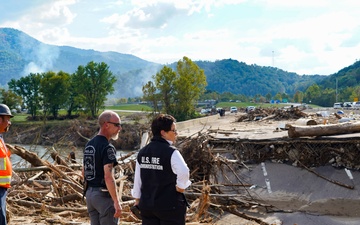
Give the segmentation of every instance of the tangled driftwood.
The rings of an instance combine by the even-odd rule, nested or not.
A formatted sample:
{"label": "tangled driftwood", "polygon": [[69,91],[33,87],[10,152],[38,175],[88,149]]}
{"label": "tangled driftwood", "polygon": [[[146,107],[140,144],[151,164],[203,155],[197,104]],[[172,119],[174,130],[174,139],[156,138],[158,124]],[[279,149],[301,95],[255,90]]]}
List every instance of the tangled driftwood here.
{"label": "tangled driftwood", "polygon": [[[259,224],[271,224],[247,212],[256,209],[264,213],[280,211],[271,205],[256,201],[249,191],[253,184],[239,175],[241,169],[248,169],[250,164],[255,164],[270,160],[274,162],[290,164],[303,168],[325,180],[340,186],[351,189],[353,185],[348,185],[314,172],[313,167],[330,164],[336,167],[346,167],[350,169],[360,169],[359,161],[360,157],[359,148],[360,142],[357,138],[337,139],[332,138],[267,140],[215,139],[205,130],[180,142],[178,146],[191,171],[191,179],[193,183],[185,193],[191,205],[187,212],[187,221],[193,223],[213,223],[226,212],[233,214],[246,220],[255,221]],[[54,163],[50,163],[21,147],[17,146],[7,145],[13,154],[17,154],[30,163],[30,167],[15,168],[13,187],[9,191],[8,199],[10,216],[20,211],[25,215],[37,216],[37,221],[46,221],[53,223],[62,220],[61,224],[70,224],[75,221],[88,221],[85,200],[82,196],[82,189],[81,165],[73,164],[59,156],[54,149],[51,153]],[[129,207],[135,202],[130,193],[132,188],[135,163],[135,152],[130,153],[118,159],[120,165],[116,169],[116,179],[123,209],[122,221],[132,224],[141,222],[130,213]]]}
{"label": "tangled driftwood", "polygon": [[256,108],[256,109],[238,117],[237,122],[251,121],[256,120],[264,120],[271,119],[276,120],[297,119],[308,116],[307,115],[307,114],[302,111],[297,107],[291,107],[286,109],[280,108]]}
{"label": "tangled driftwood", "polygon": [[[31,216],[36,221],[44,221],[55,223],[61,221],[61,224],[71,224],[77,221],[88,221],[88,217],[85,200],[82,195],[83,189],[80,165],[70,163],[63,159],[53,150],[51,154],[54,164],[40,158],[35,154],[22,147],[18,146],[7,145],[10,150],[14,154],[18,154],[25,160],[30,163],[30,167],[22,168],[14,168],[14,179],[8,194],[8,212],[10,222],[11,216],[22,210],[22,216]],[[214,207],[220,212],[228,209],[213,203],[214,198],[228,198],[225,196],[210,194],[213,187],[208,180],[213,172],[213,164],[216,160],[206,145],[206,141],[188,157],[202,157],[201,164],[189,160],[189,164],[193,171],[192,176],[197,180],[187,194],[191,207],[188,209],[187,220],[189,222],[207,223],[213,221],[216,217],[210,212],[210,208]],[[135,162],[134,157],[135,151],[130,153],[118,159],[120,166],[116,168],[116,180],[118,187],[119,195],[122,201],[123,211],[121,221],[131,224],[139,223],[139,221],[130,211],[130,207],[135,202],[130,193],[132,186]],[[197,145],[196,139],[191,139],[184,143],[187,146]],[[203,154],[204,149],[208,154]],[[187,154],[191,153],[189,148]],[[195,165],[202,167],[198,169]]]}
{"label": "tangled driftwood", "polygon": [[[69,224],[77,220],[81,221],[88,220],[88,215],[85,200],[83,197],[83,186],[80,165],[72,164],[68,163],[57,154],[55,150],[51,153],[54,161],[54,164],[40,158],[36,154],[29,151],[22,147],[18,146],[6,145],[14,155],[16,153],[32,165],[28,168],[14,168],[14,179],[8,193],[8,208],[10,217],[20,211],[23,211],[22,215],[38,216],[33,220],[57,220],[61,219],[61,224]],[[131,186],[126,180],[128,174],[132,175],[134,170],[134,164],[132,161],[124,162],[125,157],[118,160],[121,164],[117,169],[116,181],[118,186],[119,193],[121,193],[123,210],[122,221],[139,222],[130,212],[129,206],[133,205],[134,201],[129,195]],[[134,153],[125,156],[130,158]]]}

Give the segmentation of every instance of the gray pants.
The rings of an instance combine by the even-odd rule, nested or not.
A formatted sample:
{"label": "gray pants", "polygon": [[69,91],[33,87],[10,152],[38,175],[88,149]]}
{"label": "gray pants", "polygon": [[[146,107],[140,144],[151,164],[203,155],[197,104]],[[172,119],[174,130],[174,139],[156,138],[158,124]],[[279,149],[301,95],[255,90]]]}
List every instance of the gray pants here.
{"label": "gray pants", "polygon": [[91,222],[91,225],[117,225],[118,223],[118,219],[114,217],[115,212],[114,203],[109,193],[101,191],[100,188],[88,187],[88,189],[86,193],[86,199],[87,207]]}

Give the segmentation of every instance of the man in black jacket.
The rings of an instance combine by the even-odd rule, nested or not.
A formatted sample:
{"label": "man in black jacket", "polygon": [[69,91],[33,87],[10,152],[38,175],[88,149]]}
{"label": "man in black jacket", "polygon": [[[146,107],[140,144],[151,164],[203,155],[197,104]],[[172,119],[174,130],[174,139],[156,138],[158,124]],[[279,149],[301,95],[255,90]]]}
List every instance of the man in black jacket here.
{"label": "man in black jacket", "polygon": [[159,114],[152,122],[151,128],[153,137],[150,143],[139,151],[136,163],[134,186],[132,193],[136,200],[136,204],[141,211],[142,225],[185,225],[186,209],[187,203],[183,193],[187,187],[192,183],[189,180],[189,170],[183,158],[178,150],[171,145],[175,143],[177,135],[176,125],[174,117],[164,114]]}

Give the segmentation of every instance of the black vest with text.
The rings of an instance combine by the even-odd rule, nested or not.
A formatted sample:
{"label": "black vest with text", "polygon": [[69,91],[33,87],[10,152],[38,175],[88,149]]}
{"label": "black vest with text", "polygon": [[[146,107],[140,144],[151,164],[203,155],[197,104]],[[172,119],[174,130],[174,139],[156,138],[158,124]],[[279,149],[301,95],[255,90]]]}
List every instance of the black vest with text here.
{"label": "black vest with text", "polygon": [[140,209],[155,210],[174,210],[178,204],[177,198],[179,194],[176,190],[176,180],[177,176],[173,172],[171,166],[171,156],[176,149],[172,146],[164,139],[160,137],[154,137],[149,144],[140,150],[137,157],[137,160],[140,165],[140,175],[142,183],[141,190],[141,196],[139,205]]}

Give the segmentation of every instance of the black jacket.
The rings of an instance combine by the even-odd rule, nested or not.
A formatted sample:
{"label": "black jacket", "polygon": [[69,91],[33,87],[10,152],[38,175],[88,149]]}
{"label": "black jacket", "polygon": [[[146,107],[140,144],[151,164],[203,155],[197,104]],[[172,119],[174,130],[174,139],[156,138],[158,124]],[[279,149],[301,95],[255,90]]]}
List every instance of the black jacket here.
{"label": "black jacket", "polygon": [[154,137],[149,144],[140,150],[137,157],[137,160],[141,168],[140,175],[142,183],[141,190],[141,196],[139,205],[140,209],[155,210],[174,210],[178,205],[178,199],[181,198],[181,193],[176,192],[176,180],[177,176],[173,172],[171,166],[171,157],[176,148],[172,146],[164,139],[160,137]]}

